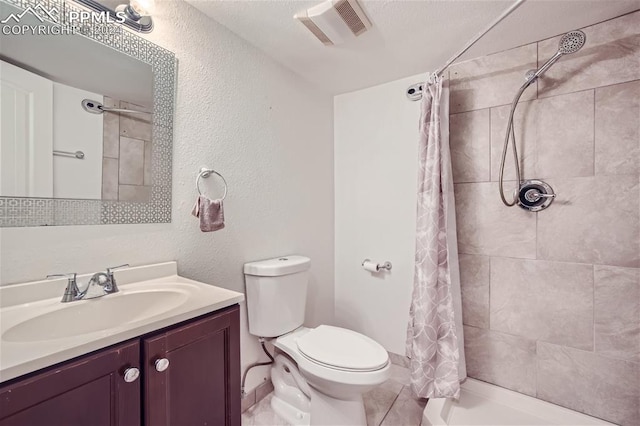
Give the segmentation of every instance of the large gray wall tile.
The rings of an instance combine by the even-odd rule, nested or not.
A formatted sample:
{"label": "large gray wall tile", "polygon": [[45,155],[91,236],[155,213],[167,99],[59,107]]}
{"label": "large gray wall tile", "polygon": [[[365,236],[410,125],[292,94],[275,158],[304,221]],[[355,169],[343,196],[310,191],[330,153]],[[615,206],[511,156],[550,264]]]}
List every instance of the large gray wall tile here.
{"label": "large gray wall tile", "polygon": [[120,119],[118,113],[104,112],[103,115],[103,156],[111,158],[119,158],[119,140],[120,136],[119,127],[119,123]]}
{"label": "large gray wall tile", "polygon": [[491,258],[490,316],[491,329],[528,338],[534,340],[542,340],[583,349],[593,350],[593,269],[591,265],[505,258]]}
{"label": "large gray wall tile", "polygon": [[486,182],[490,180],[490,109],[485,109],[450,115],[450,142],[453,177],[454,182]]}
{"label": "large gray wall tile", "polygon": [[640,267],[640,220],[638,176],[629,175],[548,180],[548,183],[556,190],[557,198],[550,208],[538,213],[537,248],[538,258],[542,259],[632,267]]}
{"label": "large gray wall tile", "polygon": [[[516,207],[508,208],[502,204],[498,194],[498,183],[471,183],[455,185],[458,246],[460,253],[525,258],[535,258],[536,250],[536,215]],[[509,188],[513,183],[507,183]]]}
{"label": "large gray wall tile", "polygon": [[151,187],[147,186],[135,185],[119,185],[119,201],[144,202],[149,202],[151,195]]}
{"label": "large gray wall tile", "polygon": [[467,372],[470,377],[496,384],[519,392],[534,396],[536,392],[536,376],[535,372],[536,360],[536,345],[534,341],[489,330],[469,326],[465,326],[464,331]]}
{"label": "large gray wall tile", "polygon": [[[119,158],[119,142],[120,132],[119,127],[120,117],[118,113],[103,112],[102,116],[103,120],[103,157],[115,158]],[[119,107],[119,101],[107,96],[103,96],[103,106],[108,107],[115,108]]]}
{"label": "large gray wall tile", "polygon": [[150,141],[152,140],[152,126],[147,115],[146,114],[130,113],[120,113],[120,135],[126,137]]}
{"label": "large gray wall tile", "polygon": [[489,257],[483,256],[460,254],[459,259],[462,300],[463,324],[484,328],[489,328],[489,289],[490,267]]}
{"label": "large gray wall tile", "polygon": [[[640,26],[640,11],[588,27],[584,29],[587,38],[585,46],[581,50],[574,54],[564,56],[541,77],[538,82],[539,97],[571,92],[640,79],[640,34],[638,30]],[[538,61],[540,66],[557,52],[560,37],[555,37],[538,43]]]}
{"label": "large gray wall tile", "polygon": [[619,424],[633,426],[640,424],[640,363],[609,359],[593,353],[542,342],[538,342],[538,355],[537,378],[538,389],[537,396],[542,399]]}
{"label": "large gray wall tile", "polygon": [[538,110],[536,126],[537,130],[536,157],[535,166],[537,178],[563,177],[594,176],[594,91],[583,91],[536,101]]}
{"label": "large gray wall tile", "polygon": [[[516,143],[520,160],[521,177],[524,179],[537,178],[590,176],[594,175],[594,94],[592,90],[519,103],[514,120]],[[508,118],[511,106],[491,108],[491,172],[492,180],[498,180]],[[505,179],[515,179],[511,146],[509,145],[505,166]]]}
{"label": "large gray wall tile", "polygon": [[595,351],[606,356],[640,362],[640,270],[605,266],[595,266],[594,276],[595,282],[594,314],[595,334]]}
{"label": "large gray wall tile", "polygon": [[146,121],[150,121],[151,120],[151,116],[150,114],[152,110],[152,107],[146,107],[124,101],[120,101],[119,106],[123,109],[146,112],[148,114],[144,114],[140,115],[141,119]]}
{"label": "large gray wall tile", "polygon": [[[530,69],[536,68],[537,54],[536,44],[534,43],[517,48],[457,64],[450,67],[450,112],[454,113],[480,109],[511,103],[518,89],[522,85],[526,71]],[[536,84],[526,90],[521,99],[524,100],[536,98]]]}
{"label": "large gray wall tile", "polygon": [[118,159],[110,158],[103,158],[102,173],[102,200],[118,200],[118,177],[119,163]]}
{"label": "large gray wall tile", "polygon": [[[519,159],[521,178],[530,179],[537,177],[535,170],[537,133],[538,113],[538,104],[536,100],[519,103],[514,115],[514,130],[517,150]],[[491,178],[494,182],[499,180],[500,167],[507,126],[511,105],[491,108]],[[505,162],[505,169],[504,174],[505,180],[516,180],[512,148],[509,141]]]}
{"label": "large gray wall tile", "polygon": [[596,89],[595,96],[595,166],[596,174],[601,175],[626,174],[640,174],[640,81],[635,81]]}
{"label": "large gray wall tile", "polygon": [[144,148],[145,142],[141,140],[124,137],[120,137],[120,154],[119,183],[122,185],[143,185],[144,181]]}

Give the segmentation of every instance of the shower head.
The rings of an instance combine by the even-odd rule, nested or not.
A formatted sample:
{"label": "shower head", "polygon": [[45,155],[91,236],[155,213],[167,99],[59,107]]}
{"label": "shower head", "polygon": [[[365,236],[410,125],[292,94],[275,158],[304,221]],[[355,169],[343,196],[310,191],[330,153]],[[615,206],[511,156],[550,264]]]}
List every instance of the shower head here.
{"label": "shower head", "polygon": [[586,36],[583,32],[579,30],[575,30],[567,33],[560,38],[558,49],[558,53],[563,54],[571,54],[576,52],[580,50],[584,45],[586,40]]}
{"label": "shower head", "polygon": [[586,35],[581,30],[574,30],[576,31],[571,31],[563,35],[560,39],[557,52],[544,64],[538,70],[530,70],[526,73],[525,78],[526,82],[524,87],[529,85],[550,68],[561,56],[574,53],[580,50],[584,45],[586,41]]}

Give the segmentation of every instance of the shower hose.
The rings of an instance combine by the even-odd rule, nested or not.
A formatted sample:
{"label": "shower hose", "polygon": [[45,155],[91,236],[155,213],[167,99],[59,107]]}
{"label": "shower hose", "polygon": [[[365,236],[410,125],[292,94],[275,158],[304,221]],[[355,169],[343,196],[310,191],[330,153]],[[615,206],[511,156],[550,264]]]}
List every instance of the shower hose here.
{"label": "shower hose", "polygon": [[[514,126],[514,116],[516,108],[520,98],[524,92],[536,78],[530,78],[526,83],[521,86],[512,103],[507,125],[504,144],[502,153],[499,180],[499,190],[501,199],[504,204],[509,207],[516,205],[518,202],[518,194],[521,183],[520,165],[516,146],[516,142]],[[511,141],[517,185],[514,191],[512,200],[507,200],[504,190],[504,172],[507,150]]]}

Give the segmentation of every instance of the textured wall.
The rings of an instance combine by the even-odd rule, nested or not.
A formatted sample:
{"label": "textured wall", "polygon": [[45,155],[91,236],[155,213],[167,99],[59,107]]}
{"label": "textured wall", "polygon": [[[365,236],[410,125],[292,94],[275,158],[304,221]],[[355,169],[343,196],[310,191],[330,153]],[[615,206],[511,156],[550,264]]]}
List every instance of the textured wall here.
{"label": "textured wall", "polygon": [[[588,39],[582,50],[557,62],[536,85],[529,88],[518,108],[515,123],[523,177],[545,179],[558,195],[551,207],[537,214],[503,206],[498,195],[499,166],[510,103],[527,70],[543,64],[557,49],[558,37],[456,65],[451,68],[451,143],[456,195],[466,357],[468,375],[624,425],[640,424],[640,244],[640,206],[638,178],[640,171],[640,12],[635,13],[583,29]],[[509,152],[506,179],[515,179]],[[514,181],[505,184],[510,192]]]}
{"label": "textured wall", "polygon": [[[40,278],[49,273],[74,271],[89,272],[125,262],[139,264],[176,259],[183,276],[244,292],[243,262],[293,253],[305,254],[312,259],[312,276],[307,313],[307,324],[312,325],[333,320],[333,184],[332,97],[311,87],[307,83],[190,6],[180,1],[156,1],[155,30],[145,37],[176,53],[179,62],[174,140],[173,177],[173,222],[165,225],[126,225],[26,228],[0,230],[1,282],[5,284]],[[219,232],[202,234],[190,212],[196,195],[194,181],[199,168],[204,165],[218,169],[229,182],[229,195],[225,204],[227,228]],[[242,342],[243,366],[264,356],[244,326]],[[248,389],[256,386],[267,369],[249,375]],[[211,196],[218,190],[211,179]]]}

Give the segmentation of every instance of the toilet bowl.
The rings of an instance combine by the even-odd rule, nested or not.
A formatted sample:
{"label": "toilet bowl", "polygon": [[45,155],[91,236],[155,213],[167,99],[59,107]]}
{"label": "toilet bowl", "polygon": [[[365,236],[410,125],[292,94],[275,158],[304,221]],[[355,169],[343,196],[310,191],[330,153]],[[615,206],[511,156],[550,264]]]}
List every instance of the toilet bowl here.
{"label": "toilet bowl", "polygon": [[390,372],[388,355],[385,349],[373,339],[351,330],[325,325],[310,329],[303,326],[305,311],[307,287],[311,259],[301,256],[293,255],[244,264],[246,284],[249,331],[256,336],[269,339],[281,353],[275,357],[271,373],[274,390],[272,405],[274,411],[292,425],[334,425],[367,426],[362,394],[387,380]]}
{"label": "toilet bowl", "polygon": [[390,367],[387,352],[375,341],[361,334],[342,328],[322,325],[314,329],[301,327],[285,335],[279,337],[272,342],[283,354],[277,355],[271,374],[274,387],[274,395],[271,402],[274,411],[292,425],[367,425],[362,395],[389,378]]}

